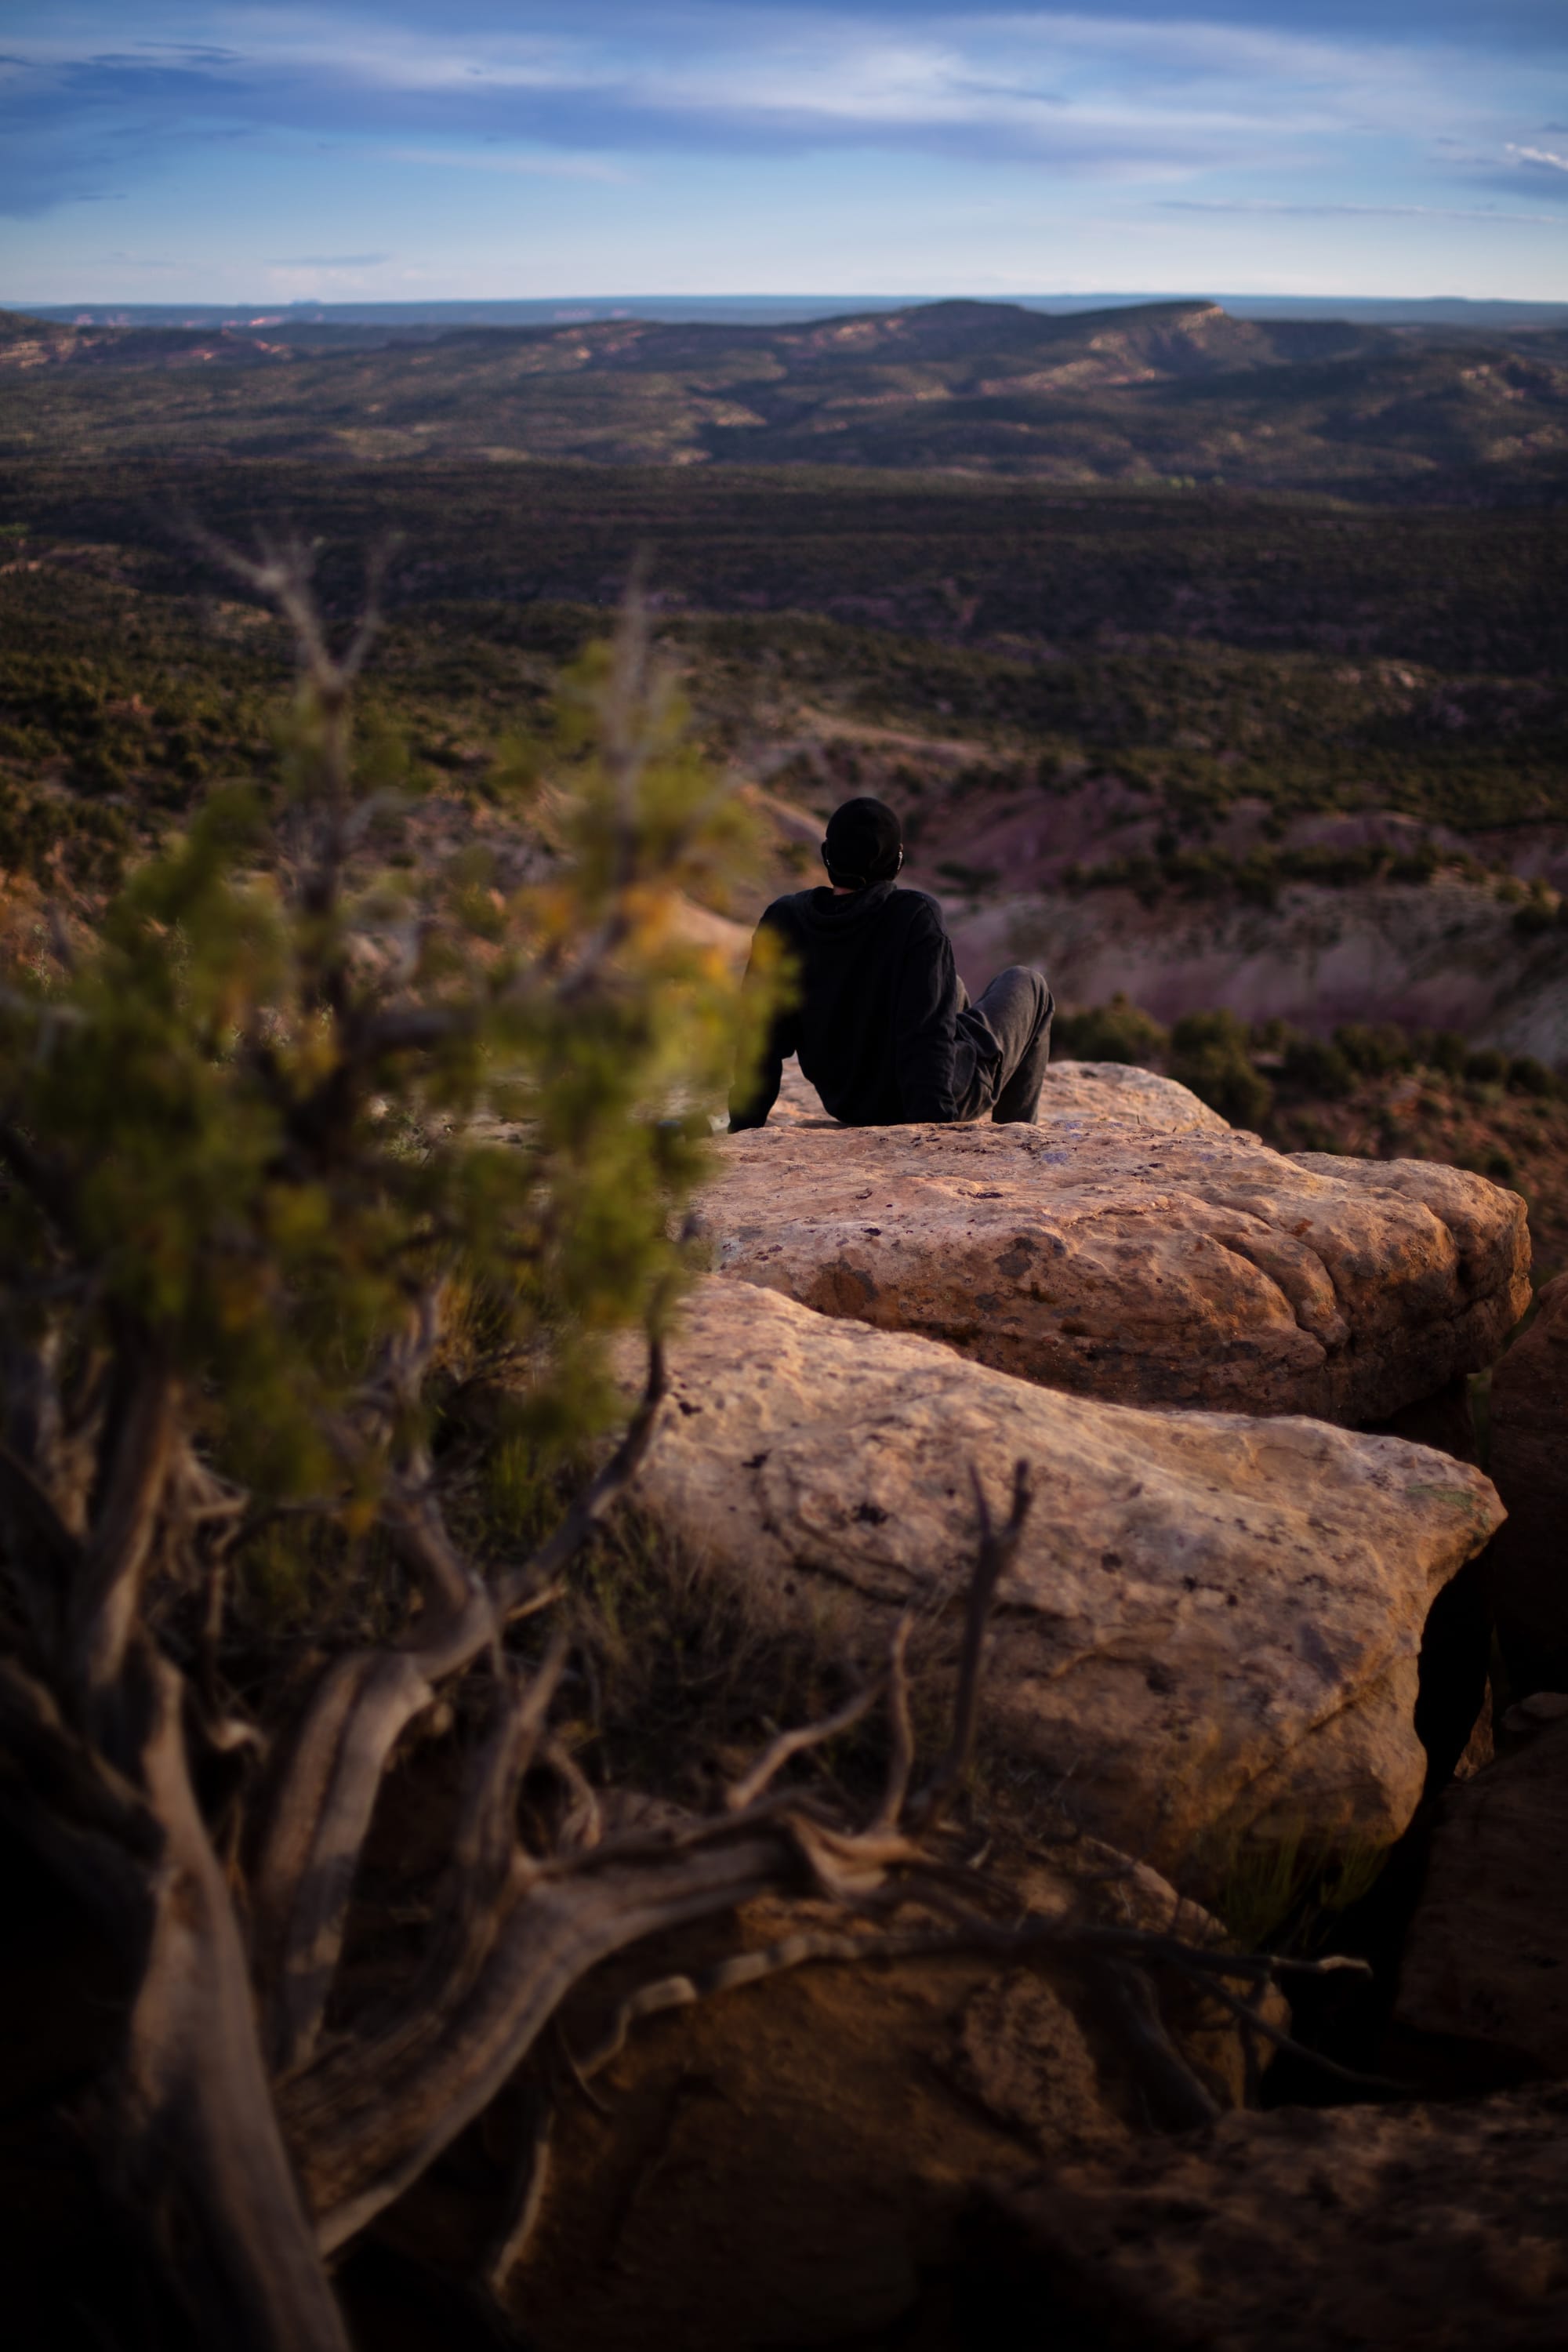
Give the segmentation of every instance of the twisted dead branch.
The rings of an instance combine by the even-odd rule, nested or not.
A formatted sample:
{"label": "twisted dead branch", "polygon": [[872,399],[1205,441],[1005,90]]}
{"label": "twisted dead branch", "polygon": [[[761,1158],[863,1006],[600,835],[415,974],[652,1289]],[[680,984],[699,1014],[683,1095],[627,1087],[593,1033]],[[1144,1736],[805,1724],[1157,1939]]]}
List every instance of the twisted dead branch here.
{"label": "twisted dead branch", "polygon": [[[278,1777],[241,1915],[193,1791],[179,1674],[134,1622],[123,1641],[103,1633],[90,1611],[123,1615],[125,1582],[97,1571],[105,1549],[52,1521],[33,1474],[8,1477],[15,1515],[76,1578],[70,1645],[115,1661],[111,1678],[67,1685],[76,1719],[19,1666],[0,1666],[0,1809],[121,1922],[133,1916],[148,1949],[119,2079],[107,2095],[123,2190],[202,2257],[184,2283],[205,2319],[260,2351],[342,2345],[326,2263],[412,2183],[512,2079],[577,1985],[612,1955],[769,1894],[830,1903],[845,1926],[804,1925],[773,1947],[636,1986],[574,2074],[591,2081],[641,2018],[815,1961],[865,1963],[962,1951],[1107,1971],[1159,2113],[1191,2123],[1212,2104],[1165,2033],[1150,1969],[1167,1969],[1215,1996],[1267,2040],[1289,2042],[1258,2009],[1276,1964],[1135,1930],[996,1916],[997,1894],[942,1853],[939,1823],[973,1758],[985,1623],[1030,1506],[1028,1473],[1018,1465],[1008,1518],[998,1526],[983,1506],[950,1735],[927,1780],[916,1788],[905,1664],[908,1620],[895,1627],[886,1670],[817,1724],[775,1736],[705,1818],[627,1838],[597,1837],[595,1799],[550,1725],[569,1643],[558,1635],[530,1671],[504,1649],[506,1622],[552,1581],[634,1476],[656,1433],[665,1368],[655,1347],[642,1402],[617,1452],[532,1557],[487,1580],[450,1538],[434,1486],[395,1486],[384,1505],[388,1532],[405,1549],[423,1599],[400,1645],[363,1648],[330,1664]],[[489,1703],[490,1727],[469,1763],[443,1895],[422,1955],[395,1994],[342,2014],[343,1947],[371,1820],[403,1733],[439,1694],[467,1679]],[[882,1791],[861,1822],[789,1772],[881,1705],[889,1711],[889,1764]],[[521,2256],[542,2198],[551,2103],[537,2092],[510,2215],[486,2261],[493,2289]],[[155,1477],[145,1414],[105,1440],[136,1463],[135,1479],[104,1481],[104,1509],[121,1528],[154,1491],[191,1507],[192,1482]],[[557,1832],[530,1845],[519,1797],[531,1770],[550,1774],[568,1798]],[[234,1520],[216,1510],[181,1541],[218,1540]]]}
{"label": "twisted dead branch", "polygon": [[929,1832],[937,1826],[973,1761],[977,1726],[984,1636],[999,1584],[1016,1554],[1033,1499],[1029,1465],[1022,1460],[1016,1464],[1009,1517],[999,1528],[994,1522],[976,1472],[970,1470],[979,1524],[979,1546],[974,1572],[969,1585],[950,1746],[917,1807],[917,1824]]}

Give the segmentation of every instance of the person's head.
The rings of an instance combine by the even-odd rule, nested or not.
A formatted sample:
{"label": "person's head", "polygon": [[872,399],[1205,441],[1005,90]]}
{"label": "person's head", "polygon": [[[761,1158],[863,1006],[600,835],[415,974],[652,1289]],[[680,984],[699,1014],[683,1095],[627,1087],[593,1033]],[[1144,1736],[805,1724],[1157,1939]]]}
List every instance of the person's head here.
{"label": "person's head", "polygon": [[878,799],[861,796],[841,804],[829,819],[821,854],[835,888],[855,891],[896,877],[904,860],[900,824],[895,813]]}

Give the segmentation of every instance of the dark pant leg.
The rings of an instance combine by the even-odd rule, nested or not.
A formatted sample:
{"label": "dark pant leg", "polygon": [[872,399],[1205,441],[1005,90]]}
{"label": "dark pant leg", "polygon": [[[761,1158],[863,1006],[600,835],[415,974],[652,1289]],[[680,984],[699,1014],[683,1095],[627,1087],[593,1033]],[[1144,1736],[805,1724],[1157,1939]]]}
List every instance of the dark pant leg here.
{"label": "dark pant leg", "polygon": [[978,1118],[988,1108],[995,1123],[1032,1123],[1036,1118],[1047,1063],[1054,999],[1043,974],[1031,967],[1012,966],[995,977],[973,1007],[957,1016],[960,1033],[967,1032],[974,1052],[973,1079],[960,1108],[963,1118]]}

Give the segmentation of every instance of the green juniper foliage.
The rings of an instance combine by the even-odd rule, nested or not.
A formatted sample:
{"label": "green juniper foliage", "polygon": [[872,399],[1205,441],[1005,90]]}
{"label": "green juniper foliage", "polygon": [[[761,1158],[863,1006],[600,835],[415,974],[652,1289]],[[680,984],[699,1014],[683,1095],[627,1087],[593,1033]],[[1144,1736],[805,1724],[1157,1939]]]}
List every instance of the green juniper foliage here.
{"label": "green juniper foliage", "polygon": [[427,1444],[421,1380],[411,1377],[376,1440],[357,1403],[374,1367],[445,1354],[457,1372],[500,1370],[500,1443],[545,1451],[582,1438],[615,1414],[605,1344],[619,1328],[660,1329],[684,1272],[679,1214],[700,1171],[709,1106],[727,1084],[742,1013],[722,960],[682,936],[682,894],[731,874],[751,854],[743,809],[689,748],[685,709],[651,653],[637,606],[563,677],[556,728],[503,762],[490,793],[513,879],[473,835],[453,845],[428,807],[397,788],[384,744],[355,738],[352,694],[365,637],[340,659],[325,645],[298,558],[249,567],[296,626],[304,656],[277,792],[224,787],[113,896],[89,950],[44,975],[11,974],[0,1003],[0,1229],[11,1339],[28,1352],[44,1340],[88,1382],[100,1362],[155,1363],[175,1381],[183,1420],[216,1469],[263,1502],[328,1496],[362,1522],[394,1463]]}
{"label": "green juniper foliage", "polygon": [[1171,1034],[1170,1076],[1189,1087],[1234,1126],[1253,1127],[1266,1118],[1272,1103],[1272,1087],[1252,1064],[1247,1026],[1235,1013],[1224,1008],[1186,1014],[1175,1024]]}

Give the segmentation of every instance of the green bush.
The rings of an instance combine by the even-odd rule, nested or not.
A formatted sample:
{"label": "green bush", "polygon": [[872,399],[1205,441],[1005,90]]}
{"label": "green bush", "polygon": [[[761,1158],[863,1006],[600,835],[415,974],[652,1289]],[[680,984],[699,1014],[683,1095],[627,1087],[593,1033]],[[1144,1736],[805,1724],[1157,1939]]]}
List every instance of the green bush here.
{"label": "green bush", "polygon": [[993,887],[999,879],[997,870],[991,867],[972,866],[957,861],[945,861],[939,864],[936,870],[942,878],[952,883],[962,891],[970,895],[982,894]]}
{"label": "green bush", "polygon": [[1140,1007],[1131,1003],[1124,992],[1118,991],[1109,1005],[1092,1007],[1077,1013],[1058,1013],[1053,1025],[1053,1049],[1060,1055],[1070,1058],[1155,1067],[1163,1062],[1170,1043],[1170,1034]]}
{"label": "green bush", "polygon": [[105,746],[94,744],[79,753],[73,762],[72,780],[79,788],[91,793],[122,792],[128,781],[126,769],[120,759]]}
{"label": "green bush", "polygon": [[1467,1081],[1479,1085],[1500,1085],[1508,1076],[1509,1066],[1508,1058],[1497,1048],[1481,1048],[1467,1053],[1462,1073]]}
{"label": "green bush", "polygon": [[1411,1068],[1414,1059],[1407,1035],[1396,1023],[1373,1024],[1351,1023],[1339,1025],[1333,1033],[1333,1043],[1353,1072],[1370,1076]]}
{"label": "green bush", "polygon": [[1316,1038],[1302,1036],[1289,1042],[1285,1051],[1282,1074],[1288,1085],[1320,1098],[1339,1099],[1352,1092],[1356,1076],[1347,1056],[1339,1046]]}
{"label": "green bush", "polygon": [[1462,1034],[1453,1029],[1436,1032],[1425,1042],[1421,1059],[1433,1068],[1451,1076],[1463,1076],[1469,1052],[1468,1043]]}
{"label": "green bush", "polygon": [[1537,1097],[1550,1096],[1557,1088],[1552,1072],[1537,1057],[1531,1055],[1512,1057],[1509,1065],[1507,1077],[1509,1086],[1513,1091]]}
{"label": "green bush", "polygon": [[[274,804],[239,786],[212,795],[184,835],[135,869],[105,912],[92,952],[46,981],[17,971],[0,1008],[5,1123],[51,1171],[52,1192],[36,1192],[0,1165],[0,1244],[26,1297],[45,1297],[62,1260],[54,1197],[70,1203],[72,1345],[87,1358],[128,1328],[194,1402],[208,1459],[266,1498],[332,1491],[351,1513],[374,1485],[374,1448],[347,1470],[332,1452],[340,1419],[421,1298],[439,1299],[455,1358],[490,1355],[517,1368],[504,1442],[547,1449],[584,1435],[618,1410],[604,1365],[616,1327],[658,1324],[685,1272],[679,1213],[701,1169],[707,1107],[721,1098],[735,1048],[735,992],[718,957],[680,939],[679,898],[748,865],[752,820],[695,752],[681,697],[649,653],[635,611],[614,644],[590,647],[563,678],[552,772],[552,870],[510,891],[483,842],[395,867],[374,823],[388,763],[373,729],[353,727],[344,681],[321,660],[281,728],[285,787]],[[510,791],[514,823],[527,823],[540,779],[520,773]],[[414,815],[408,802],[387,814],[397,837]]]}
{"label": "green bush", "polygon": [[1232,1012],[1223,1009],[1184,1015],[1173,1028],[1169,1075],[1188,1087],[1234,1126],[1256,1127],[1267,1117],[1274,1099],[1271,1087],[1251,1060],[1247,1025]]}

